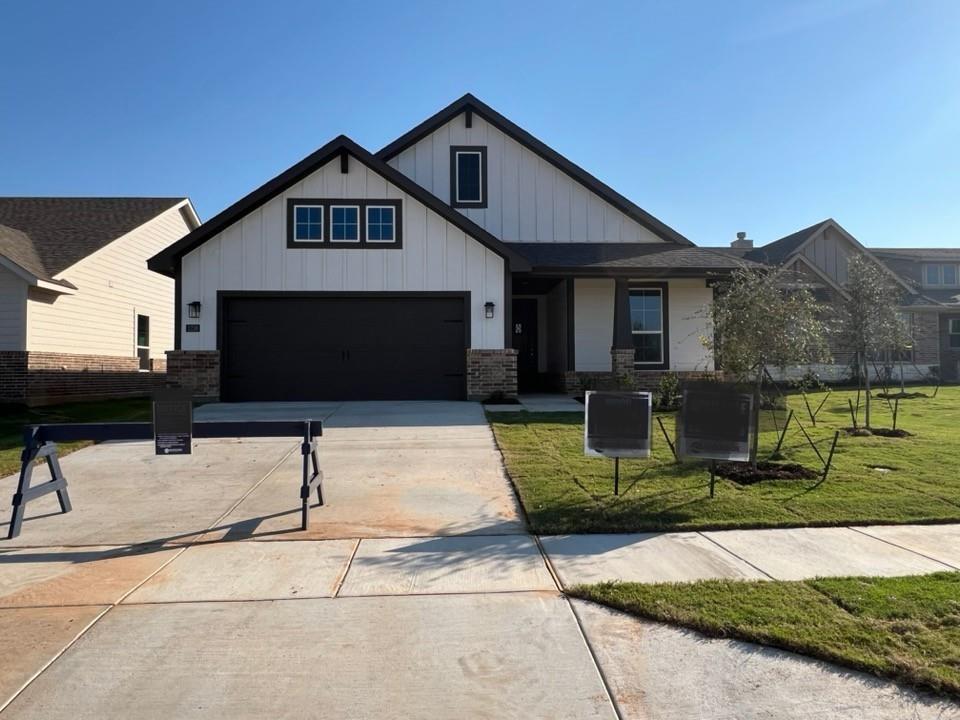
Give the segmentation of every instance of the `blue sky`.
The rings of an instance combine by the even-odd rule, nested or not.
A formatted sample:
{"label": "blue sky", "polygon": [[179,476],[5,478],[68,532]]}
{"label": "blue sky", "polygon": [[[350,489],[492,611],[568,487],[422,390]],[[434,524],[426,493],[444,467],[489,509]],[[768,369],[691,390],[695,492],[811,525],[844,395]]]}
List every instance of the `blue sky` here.
{"label": "blue sky", "polygon": [[105,2],[7,3],[0,11],[5,38],[0,55],[0,195],[190,195],[204,220],[342,132],[374,151],[468,90],[701,246],[725,244],[741,229],[761,244],[832,215],[864,243],[873,246],[960,246],[960,1],[817,0],[805,2],[487,2],[480,5],[444,2]]}

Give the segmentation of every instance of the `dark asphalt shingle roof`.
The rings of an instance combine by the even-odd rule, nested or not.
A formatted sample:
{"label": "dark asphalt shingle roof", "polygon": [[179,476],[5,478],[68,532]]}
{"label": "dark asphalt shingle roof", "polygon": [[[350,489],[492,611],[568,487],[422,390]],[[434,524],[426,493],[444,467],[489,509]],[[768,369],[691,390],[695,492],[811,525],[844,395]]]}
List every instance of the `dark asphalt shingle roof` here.
{"label": "dark asphalt shingle roof", "polygon": [[819,231],[827,223],[832,221],[828,218],[815,224],[748,252],[745,257],[756,262],[777,265],[781,264],[802,245]]}
{"label": "dark asphalt shingle roof", "polygon": [[960,248],[870,248],[871,252],[878,256],[888,256],[906,260],[927,261],[945,260],[950,261],[960,261]]}
{"label": "dark asphalt shingle roof", "polygon": [[0,253],[38,277],[49,280],[58,273],[166,210],[181,202],[185,198],[92,198],[70,197],[1,197],[0,205]]}
{"label": "dark asphalt shingle roof", "polygon": [[757,264],[713,249],[664,243],[507,243],[528,260],[535,270],[554,268],[636,269],[667,270],[718,270],[727,271]]}

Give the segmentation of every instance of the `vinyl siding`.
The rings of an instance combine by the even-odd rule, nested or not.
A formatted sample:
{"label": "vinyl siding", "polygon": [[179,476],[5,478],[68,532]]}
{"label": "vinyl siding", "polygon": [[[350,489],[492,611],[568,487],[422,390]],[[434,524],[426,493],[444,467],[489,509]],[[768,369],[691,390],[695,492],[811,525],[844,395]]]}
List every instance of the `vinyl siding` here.
{"label": "vinyl siding", "polygon": [[450,202],[450,147],[454,145],[487,146],[487,209],[459,209],[462,213],[500,239],[511,242],[665,242],[657,236],[556,167],[474,114],[471,128],[466,128],[462,113],[390,160],[390,164],[446,202]]}
{"label": "vinyl siding", "polygon": [[836,283],[842,285],[847,282],[848,277],[847,273],[849,259],[852,255],[859,254],[860,250],[851,243],[836,230],[829,227],[805,247],[802,254]]}
{"label": "vinyl siding", "polygon": [[164,352],[174,348],[174,280],[147,270],[146,260],[187,233],[189,229],[176,206],[68,268],[57,276],[77,286],[76,295],[58,295],[34,288],[29,292],[27,349],[31,351],[102,355],[128,357],[135,356],[135,336],[136,314],[150,316],[150,340],[151,358],[165,358]]}
{"label": "vinyl siding", "polygon": [[[471,347],[495,349],[504,348],[504,263],[503,259],[351,156],[348,174],[341,173],[339,160],[332,161],[184,256],[182,263],[183,323],[199,321],[187,319],[186,304],[197,299],[203,304],[199,332],[181,333],[181,347],[186,350],[212,350],[217,348],[217,291],[343,291],[366,292],[403,291],[470,291]],[[338,249],[288,248],[286,237],[286,202],[288,198],[385,198],[402,200],[402,249]],[[496,318],[485,319],[483,305],[490,300],[497,305]]]}
{"label": "vinyl siding", "polygon": [[0,265],[0,351],[25,351],[27,288],[26,281]]}
{"label": "vinyl siding", "polygon": [[[702,344],[701,337],[710,334],[709,309],[713,300],[713,292],[703,279],[673,279],[667,281],[669,352],[669,369],[676,371],[709,371],[714,369],[712,354]],[[576,279],[575,284],[574,312],[575,370],[580,371],[610,371],[613,334],[614,281],[610,279]],[[644,283],[645,279],[636,278],[630,282]]]}

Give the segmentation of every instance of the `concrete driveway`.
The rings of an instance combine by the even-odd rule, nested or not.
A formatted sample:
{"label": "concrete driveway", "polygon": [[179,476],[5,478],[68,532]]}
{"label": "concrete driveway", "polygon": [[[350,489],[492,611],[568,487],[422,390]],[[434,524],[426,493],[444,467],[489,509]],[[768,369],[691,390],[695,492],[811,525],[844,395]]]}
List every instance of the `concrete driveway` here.
{"label": "concrete driveway", "polygon": [[[313,509],[311,531],[299,531],[299,457],[295,440],[200,441],[192,456],[155,458],[149,443],[107,444],[79,451],[63,460],[75,510],[62,516],[49,496],[31,505],[20,539],[0,544],[0,632],[7,650],[0,658],[0,718],[376,717],[381,718],[568,718],[953,717],[954,707],[875,679],[755,646],[706,639],[565,599],[536,539],[528,536],[480,405],[468,403],[347,403],[343,404],[204,406],[198,419],[324,418],[321,452],[327,505]],[[0,498],[13,491],[14,478],[0,479]]]}

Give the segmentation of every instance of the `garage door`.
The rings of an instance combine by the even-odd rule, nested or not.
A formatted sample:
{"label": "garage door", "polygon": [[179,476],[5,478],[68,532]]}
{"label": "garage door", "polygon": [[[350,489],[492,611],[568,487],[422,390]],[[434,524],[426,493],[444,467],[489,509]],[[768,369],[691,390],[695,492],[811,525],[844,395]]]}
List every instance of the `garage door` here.
{"label": "garage door", "polygon": [[221,350],[222,356],[221,396],[224,401],[427,399],[461,399],[465,396],[466,330],[464,297],[424,296],[418,298],[379,295],[310,297],[225,297],[223,301]]}

